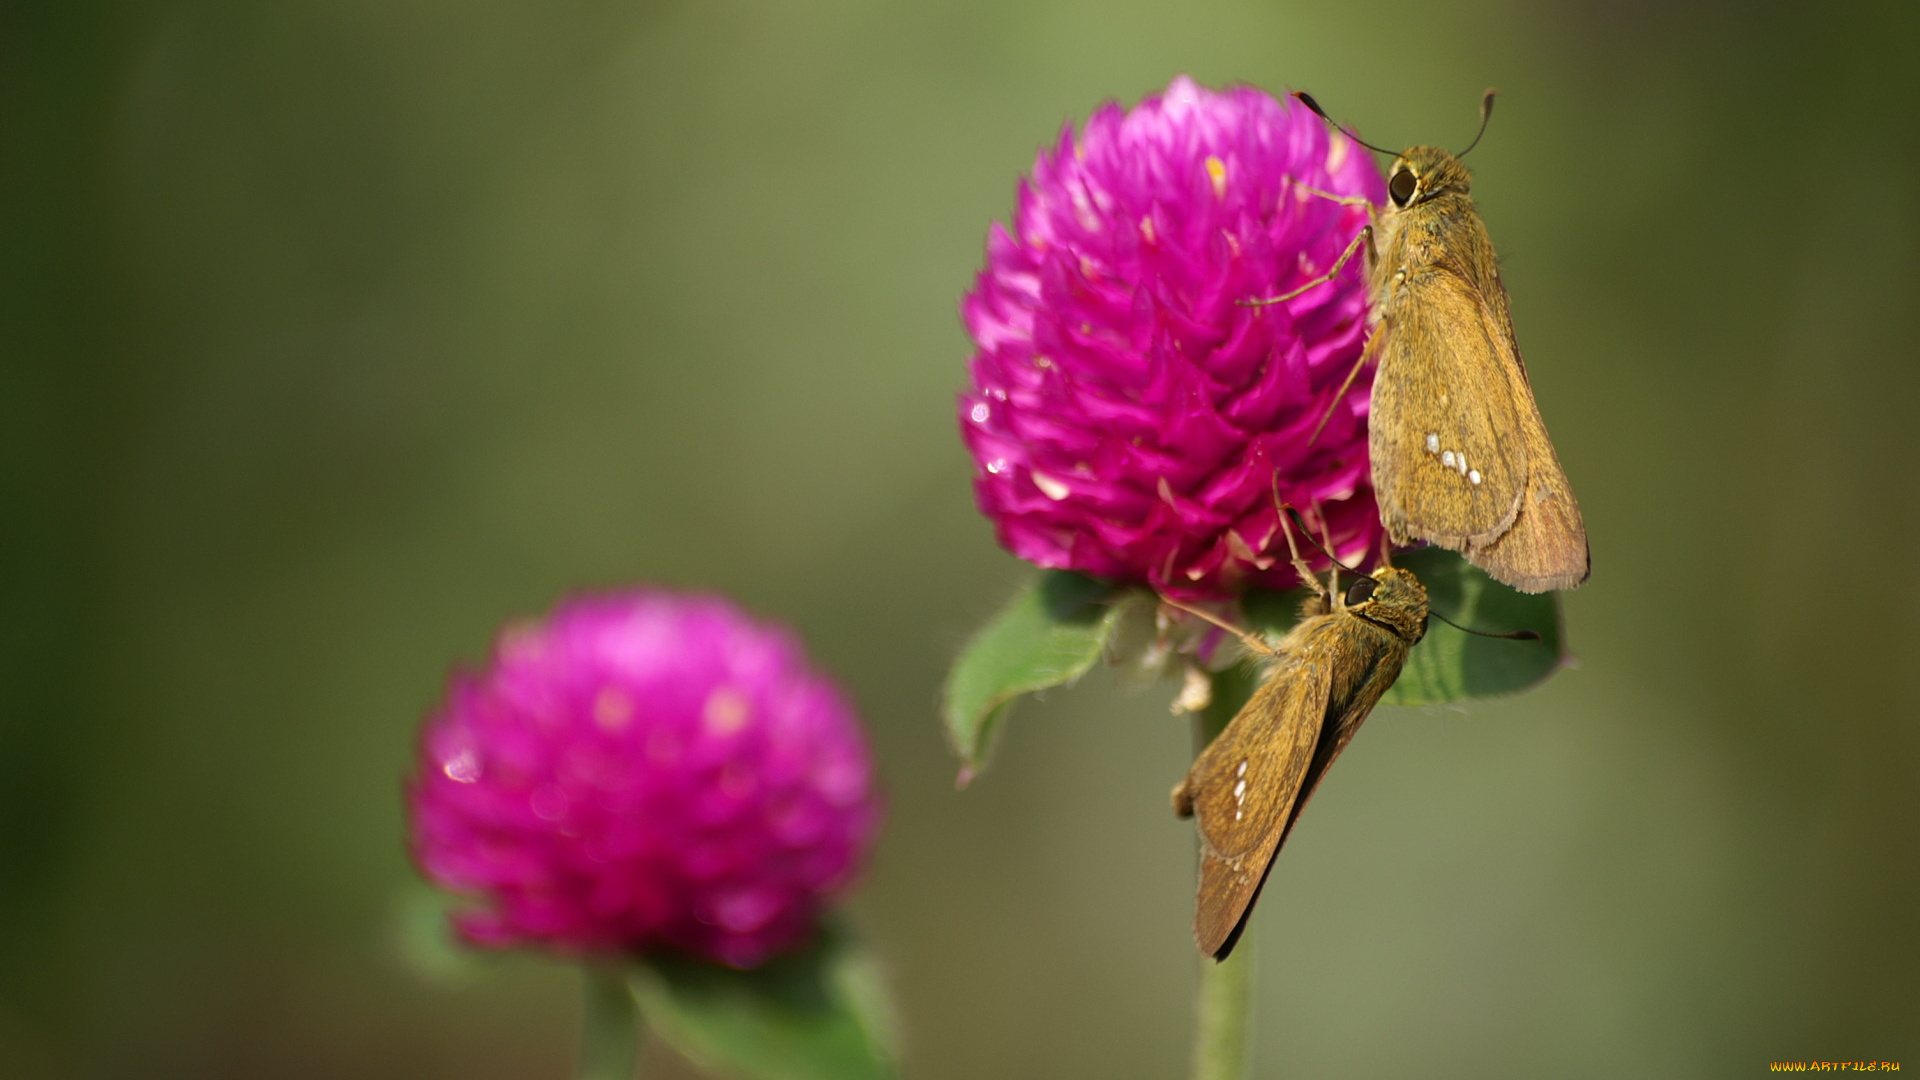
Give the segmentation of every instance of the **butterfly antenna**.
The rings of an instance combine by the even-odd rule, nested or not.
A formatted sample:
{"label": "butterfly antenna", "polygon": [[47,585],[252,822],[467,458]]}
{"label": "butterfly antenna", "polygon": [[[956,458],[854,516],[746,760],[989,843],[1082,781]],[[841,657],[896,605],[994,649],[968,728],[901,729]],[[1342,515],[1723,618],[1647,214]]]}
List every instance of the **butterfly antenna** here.
{"label": "butterfly antenna", "polygon": [[1430,609],[1429,614],[1450,626],[1476,636],[1499,639],[1540,641],[1541,637],[1537,632],[1530,630],[1519,630],[1503,633],[1496,633],[1471,629],[1454,622],[1437,612]]}
{"label": "butterfly antenna", "polygon": [[1361,139],[1351,130],[1340,125],[1332,119],[1310,94],[1303,92],[1294,92],[1292,96],[1303,104],[1319,117],[1361,146],[1378,153],[1397,155],[1397,151],[1374,145]]}
{"label": "butterfly antenna", "polygon": [[1484,93],[1480,108],[1481,116],[1480,127],[1471,143],[1463,150],[1454,155],[1456,159],[1463,158],[1477,145],[1487,128],[1497,91],[1493,88],[1488,88]]}
{"label": "butterfly antenna", "polygon": [[[1310,499],[1313,512],[1319,524],[1321,541],[1320,550],[1327,553],[1334,545],[1330,530],[1330,524],[1324,513],[1323,508],[1317,499]],[[1336,561],[1329,570],[1329,593],[1338,589],[1338,571],[1344,568]]]}
{"label": "butterfly antenna", "polygon": [[1295,524],[1310,544],[1331,562],[1334,567],[1356,577],[1370,577],[1344,565],[1324,547],[1314,540],[1307,528],[1297,509],[1287,505],[1284,509],[1286,515],[1290,516]]}

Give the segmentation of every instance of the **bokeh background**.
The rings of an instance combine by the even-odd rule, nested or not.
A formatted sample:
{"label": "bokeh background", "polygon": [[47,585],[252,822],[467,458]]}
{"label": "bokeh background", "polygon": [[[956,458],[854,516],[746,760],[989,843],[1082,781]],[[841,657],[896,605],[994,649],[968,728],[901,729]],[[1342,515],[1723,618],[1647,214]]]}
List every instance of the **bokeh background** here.
{"label": "bokeh background", "polygon": [[[454,659],[479,659],[497,620],[543,610],[568,589],[641,580],[720,589],[797,626],[863,705],[891,793],[891,823],[853,912],[899,994],[913,1078],[1177,1077],[1186,1067],[1191,984],[1191,831],[1165,808],[1190,746],[1166,688],[1130,689],[1108,672],[1020,709],[990,773],[959,794],[933,710],[955,646],[1025,575],[974,513],[951,407],[969,350],[955,308],[1036,147],[1109,97],[1132,103],[1177,75],[1306,89],[1377,141],[1464,143],[1486,84],[1506,95],[1473,164],[1539,398],[1590,524],[1595,577],[1565,603],[1580,666],[1525,697],[1463,710],[1378,712],[1289,847],[1259,912],[1259,1077],[1746,1076],[1781,1058],[1920,1060],[1920,575],[1912,555],[1920,527],[1920,293],[1920,16],[1911,4],[1028,2],[429,0],[123,3],[15,0],[0,19],[0,1073],[8,1077],[564,1077],[578,995],[570,969],[527,955],[464,964],[416,946],[425,899],[403,855],[398,793],[414,725]],[[692,1075],[655,1045],[653,1076]]]}

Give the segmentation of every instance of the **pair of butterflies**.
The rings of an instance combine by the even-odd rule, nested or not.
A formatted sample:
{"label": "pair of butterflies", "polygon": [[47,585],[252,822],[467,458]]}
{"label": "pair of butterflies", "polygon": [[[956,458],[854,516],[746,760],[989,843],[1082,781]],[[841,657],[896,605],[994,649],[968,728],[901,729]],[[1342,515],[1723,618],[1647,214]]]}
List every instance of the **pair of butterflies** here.
{"label": "pair of butterflies", "polygon": [[[1329,272],[1290,294],[1253,303],[1278,303],[1331,280],[1364,242],[1375,329],[1357,366],[1376,363],[1368,428],[1372,480],[1383,523],[1395,544],[1429,543],[1455,550],[1496,579],[1527,593],[1573,588],[1589,576],[1589,555],[1581,515],[1536,407],[1517,345],[1490,241],[1469,194],[1469,174],[1457,155],[1435,147],[1415,147],[1397,155],[1388,176],[1389,206],[1368,206],[1370,222]],[[1291,632],[1274,647],[1241,635],[1253,651],[1270,656],[1270,673],[1251,699],[1199,757],[1173,795],[1176,813],[1196,818],[1202,852],[1194,938],[1204,954],[1223,960],[1235,946],[1276,855],[1318,782],[1398,675],[1412,646],[1424,635],[1428,613],[1426,590],[1411,573],[1388,567],[1340,592],[1334,574]],[[1482,134],[1494,100],[1491,90],[1482,101]],[[1318,115],[1327,116],[1309,96],[1294,95]],[[1315,581],[1295,551],[1302,581]]]}

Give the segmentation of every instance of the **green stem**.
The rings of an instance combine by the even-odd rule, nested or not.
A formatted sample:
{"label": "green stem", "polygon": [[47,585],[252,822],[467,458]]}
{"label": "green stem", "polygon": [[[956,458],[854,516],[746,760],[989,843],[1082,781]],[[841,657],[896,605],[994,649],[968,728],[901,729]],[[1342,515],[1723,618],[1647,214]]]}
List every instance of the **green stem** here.
{"label": "green stem", "polygon": [[639,1031],[636,1003],[621,965],[588,963],[583,966],[583,1019],[576,1080],[633,1080]]}
{"label": "green stem", "polygon": [[[1218,963],[1203,957],[1195,1004],[1195,1033],[1192,1062],[1193,1080],[1244,1080],[1250,1061],[1251,1011],[1254,973],[1251,923],[1243,931],[1230,958]],[[1217,736],[1251,696],[1259,676],[1240,665],[1211,675],[1212,701],[1196,718],[1196,742],[1199,750]]]}
{"label": "green stem", "polygon": [[1250,1055],[1251,1011],[1254,966],[1249,928],[1227,960],[1217,963],[1203,958],[1196,1003],[1196,1026],[1192,1075],[1195,1080],[1242,1080],[1247,1074]]}

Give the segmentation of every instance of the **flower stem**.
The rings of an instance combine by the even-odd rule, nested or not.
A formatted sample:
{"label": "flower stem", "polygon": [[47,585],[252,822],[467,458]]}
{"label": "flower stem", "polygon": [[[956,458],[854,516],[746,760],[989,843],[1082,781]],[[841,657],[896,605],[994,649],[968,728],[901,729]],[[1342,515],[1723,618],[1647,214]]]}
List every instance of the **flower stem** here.
{"label": "flower stem", "polygon": [[[1254,978],[1253,935],[1250,922],[1243,930],[1229,959],[1217,963],[1204,957],[1196,995],[1192,1075],[1195,1080],[1244,1080],[1250,1060],[1251,1010]],[[1210,702],[1196,717],[1196,741],[1198,750],[1217,737],[1250,697],[1257,684],[1258,675],[1241,666],[1211,674]]]}
{"label": "flower stem", "polygon": [[576,1075],[577,1080],[633,1080],[639,1031],[635,999],[620,965],[583,964],[583,1020]]}
{"label": "flower stem", "polygon": [[1234,951],[1227,960],[1217,963],[1204,958],[1196,1000],[1196,1025],[1192,1075],[1195,1080],[1242,1080],[1247,1074],[1251,1028],[1251,1002],[1253,990],[1253,959],[1249,932],[1244,931]]}

